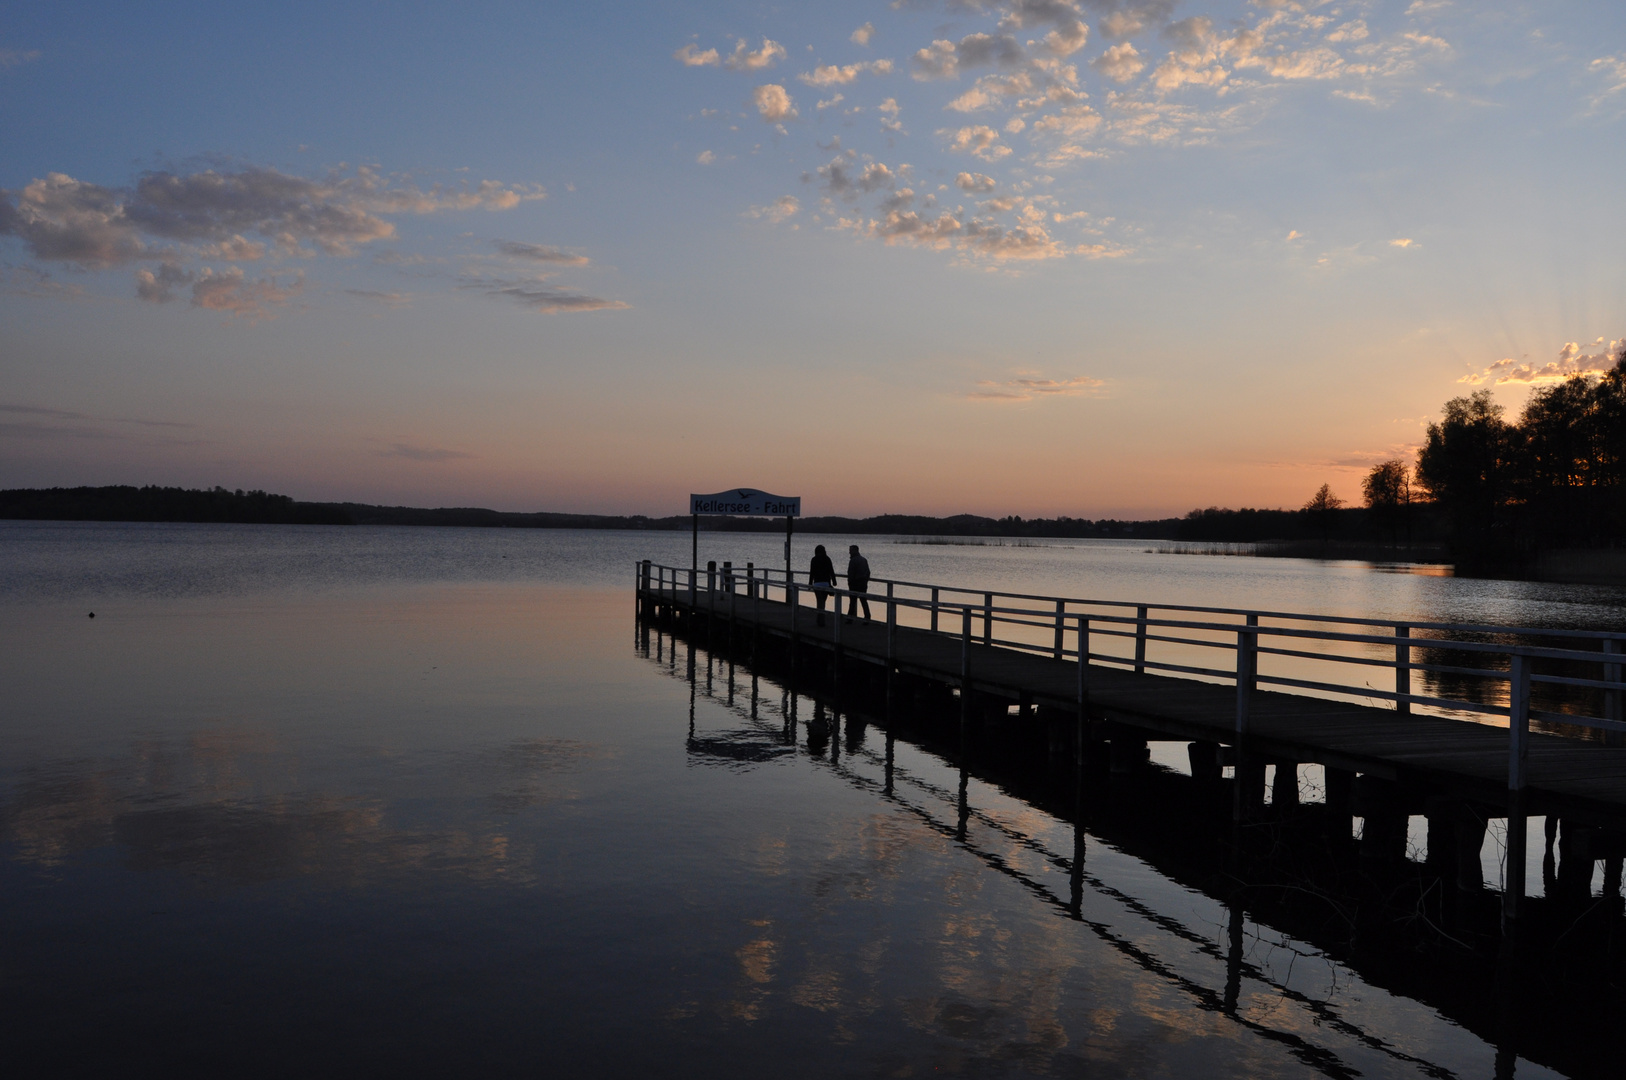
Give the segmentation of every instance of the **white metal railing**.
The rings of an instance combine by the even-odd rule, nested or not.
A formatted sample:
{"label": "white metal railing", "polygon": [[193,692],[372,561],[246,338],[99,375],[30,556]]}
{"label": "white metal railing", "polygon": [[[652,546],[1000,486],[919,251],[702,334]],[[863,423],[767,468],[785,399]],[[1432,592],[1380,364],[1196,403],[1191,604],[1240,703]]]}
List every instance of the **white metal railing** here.
{"label": "white metal railing", "polygon": [[[791,634],[799,634],[801,613],[822,591],[836,611],[831,641],[841,647],[842,610],[858,597],[884,609],[887,661],[893,661],[898,626],[940,632],[961,639],[962,681],[969,681],[972,644],[1008,648],[1077,663],[1080,708],[1085,702],[1090,664],[1231,684],[1237,688],[1236,731],[1246,732],[1251,694],[1266,686],[1311,696],[1361,703],[1388,702],[1401,714],[1417,711],[1509,726],[1509,787],[1525,787],[1525,760],[1531,721],[1584,728],[1612,735],[1626,735],[1626,632],[1580,631],[1416,621],[1407,622],[1275,611],[1063,597],[973,589],[885,578],[870,579],[872,592],[810,585],[807,573],[751,565],[701,570],[645,562],[637,564],[637,585],[645,590],[676,594],[691,607],[731,617],[742,605],[774,600],[792,606]],[[1479,693],[1414,693],[1412,673],[1464,680]],[[1563,698],[1564,711],[1532,708],[1532,692],[1539,686],[1543,697]],[[1584,711],[1588,691],[1602,701],[1601,715]],[[1383,673],[1383,687],[1355,677],[1364,672]],[[1596,649],[1565,647],[1573,641],[1596,642]]]}

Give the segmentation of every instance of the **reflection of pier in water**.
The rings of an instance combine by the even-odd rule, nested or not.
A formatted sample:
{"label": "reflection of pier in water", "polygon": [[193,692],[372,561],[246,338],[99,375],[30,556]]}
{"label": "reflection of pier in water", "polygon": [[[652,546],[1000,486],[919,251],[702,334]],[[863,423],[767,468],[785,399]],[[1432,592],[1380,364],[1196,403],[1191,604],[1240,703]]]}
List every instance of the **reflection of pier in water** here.
{"label": "reflection of pier in water", "polygon": [[[1623,832],[1568,824],[1554,854],[1556,818],[1548,818],[1544,898],[1527,901],[1517,941],[1500,938],[1499,897],[1455,858],[1460,799],[1428,818],[1428,856],[1420,861],[1405,857],[1406,817],[1394,828],[1391,784],[1379,781],[1347,804],[1366,813],[1358,838],[1336,804],[1302,803],[1279,782],[1267,802],[1237,800],[1235,776],[1190,776],[1114,754],[1109,743],[1088,745],[1081,756],[1003,738],[998,723],[963,726],[954,696],[901,677],[849,671],[838,686],[825,668],[796,675],[768,654],[748,663],[749,648],[704,650],[650,622],[639,623],[639,652],[691,687],[688,751],[694,763],[742,769],[806,752],[844,782],[873,794],[1000,873],[1187,998],[1196,1009],[1224,1015],[1327,1077],[1361,1075],[1347,1051],[1355,1048],[1438,1078],[1459,1074],[1406,1051],[1327,997],[1305,992],[1304,961],[1318,961],[1331,981],[1365,982],[1419,1001],[1496,1047],[1496,1076],[1512,1076],[1518,1055],[1582,1075],[1612,1075],[1614,1056],[1603,1048],[1619,1000],[1620,860]],[[1112,868],[1092,873],[1085,851],[1088,839],[1101,859],[1132,858],[1181,888],[1200,891],[1216,911],[1210,934],[1111,884]],[[1023,830],[972,803],[973,782],[990,797],[1040,809],[1059,823],[1056,837]],[[742,720],[741,728],[720,732],[697,726],[696,703],[702,699]],[[1307,1039],[1300,1020],[1350,1042],[1339,1051]],[[1262,1000],[1293,1005],[1300,1016],[1273,1024]],[[1592,896],[1594,853],[1605,859],[1603,896]],[[1176,956],[1145,939],[1149,928],[1181,944]],[[1243,759],[1241,773],[1263,789],[1263,770]],[[884,753],[865,743],[870,724],[885,735]],[[1287,972],[1256,954],[1261,948],[1287,956]],[[896,761],[899,743],[920,762],[918,771]],[[1430,796],[1413,791],[1397,797],[1426,805]],[[1054,850],[1062,833],[1070,833],[1072,852]],[[1470,837],[1485,838],[1486,807]],[[923,774],[935,767],[950,775],[938,783]],[[1051,875],[1066,875],[1066,896]],[[1198,957],[1215,968],[1191,969]]]}

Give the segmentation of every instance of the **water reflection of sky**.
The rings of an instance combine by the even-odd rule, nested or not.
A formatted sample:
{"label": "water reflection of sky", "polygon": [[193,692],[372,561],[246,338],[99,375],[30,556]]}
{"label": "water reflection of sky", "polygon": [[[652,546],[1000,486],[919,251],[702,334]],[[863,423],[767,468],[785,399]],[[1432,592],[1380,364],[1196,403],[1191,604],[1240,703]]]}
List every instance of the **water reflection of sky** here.
{"label": "water reflection of sky", "polygon": [[[697,767],[688,729],[689,686],[635,655],[628,591],[596,588],[590,560],[580,582],[398,581],[146,593],[97,585],[36,589],[1,606],[0,899],[12,1045],[105,1065],[141,1048],[180,1067],[261,1068],[359,1065],[386,1071],[566,1071],[706,1075],[890,1073],[1303,1076],[1337,1061],[1367,1076],[1417,1075],[1419,1058],[1461,1075],[1489,1075],[1493,1048],[1424,1007],[1366,985],[1349,971],[1250,921],[1238,1021],[1213,1005],[1225,978],[1226,909],[1102,843],[1091,846],[1082,923],[1065,917],[1046,896],[1067,897],[1071,827],[973,780],[966,843],[955,839],[954,774],[929,754],[898,744],[899,799],[879,797],[879,733],[843,750],[838,767],[806,753],[726,753],[758,741],[742,708],[699,695],[695,732],[720,768]],[[1379,1045],[1326,1021],[1328,1010]]]}

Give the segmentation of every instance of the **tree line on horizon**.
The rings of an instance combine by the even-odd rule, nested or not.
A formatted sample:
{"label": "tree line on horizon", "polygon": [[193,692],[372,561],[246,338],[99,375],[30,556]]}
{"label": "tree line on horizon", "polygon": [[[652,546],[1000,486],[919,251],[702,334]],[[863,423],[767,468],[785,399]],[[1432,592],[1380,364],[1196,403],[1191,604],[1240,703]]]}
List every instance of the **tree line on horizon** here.
{"label": "tree line on horizon", "polygon": [[[1624,345],[1613,368],[1601,376],[1580,375],[1532,390],[1517,421],[1508,421],[1488,388],[1446,402],[1440,420],[1430,423],[1414,467],[1397,458],[1375,464],[1362,479],[1362,507],[1349,506],[1325,483],[1298,509],[1194,509],[1182,517],[1144,520],[902,515],[798,518],[797,532],[908,535],[1161,539],[1206,542],[1318,542],[1324,549],[1338,541],[1386,542],[1391,546],[1446,543],[1459,569],[1513,569],[1544,549],[1617,546],[1626,530],[1626,350]],[[480,508],[425,508],[306,502],[260,490],[117,486],[0,490],[0,519],[237,523],[687,530],[690,515],[649,516],[506,512]],[[779,519],[705,517],[699,520],[704,531],[779,531]]]}

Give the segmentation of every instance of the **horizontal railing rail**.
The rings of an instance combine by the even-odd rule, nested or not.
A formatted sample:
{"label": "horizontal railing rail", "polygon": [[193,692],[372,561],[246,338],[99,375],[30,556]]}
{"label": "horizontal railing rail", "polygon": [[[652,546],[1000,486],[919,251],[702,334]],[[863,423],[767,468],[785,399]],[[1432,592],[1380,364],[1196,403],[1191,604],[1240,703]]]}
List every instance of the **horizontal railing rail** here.
{"label": "horizontal railing rail", "polygon": [[[1626,631],[1571,630],[1376,618],[1051,596],[880,578],[859,589],[809,581],[806,572],[754,566],[676,567],[645,561],[637,565],[638,587],[727,618],[738,613],[740,600],[776,600],[798,609],[818,605],[820,595],[836,614],[832,641],[839,648],[844,610],[858,601],[882,608],[891,662],[894,628],[921,629],[964,640],[962,652],[974,645],[1003,648],[1079,663],[1081,708],[1090,664],[1233,684],[1237,694],[1237,733],[1245,733],[1250,695],[1260,686],[1287,688],[1314,696],[1361,703],[1386,702],[1403,714],[1420,708],[1457,719],[1505,718],[1510,734],[1509,784],[1524,787],[1524,760],[1531,720],[1601,732],[1614,743],[1626,736]],[[1391,674],[1384,687],[1355,676],[1385,670]],[[1413,672],[1433,682],[1430,693],[1414,693]],[[1532,708],[1532,688],[1543,688],[1543,708]],[[1564,646],[1576,641],[1598,643],[1597,650]],[[1601,698],[1601,714],[1584,711]],[[1260,659],[1270,659],[1273,670],[1260,671]]]}

